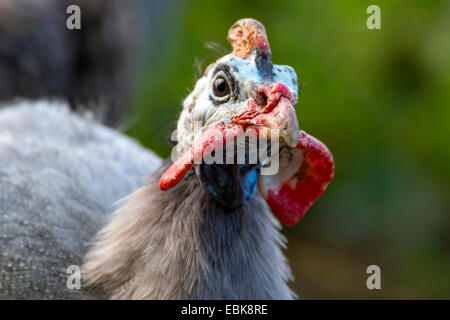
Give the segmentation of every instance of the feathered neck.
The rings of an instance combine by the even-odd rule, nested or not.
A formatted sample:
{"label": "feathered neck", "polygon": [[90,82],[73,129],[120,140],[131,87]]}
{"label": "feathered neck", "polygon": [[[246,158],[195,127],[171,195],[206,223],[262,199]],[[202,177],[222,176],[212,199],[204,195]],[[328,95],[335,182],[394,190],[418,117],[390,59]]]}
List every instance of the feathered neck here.
{"label": "feathered neck", "polygon": [[150,182],[124,199],[122,207],[113,214],[110,221],[98,234],[91,249],[86,256],[82,270],[84,283],[88,292],[98,298],[149,299],[290,299],[295,296],[285,283],[291,278],[291,272],[281,249],[286,239],[279,233],[280,225],[269,210],[265,202],[258,193],[243,207],[232,210],[222,207],[201,187],[194,173],[190,172],[176,187],[164,192],[159,190],[158,183],[161,174],[168,168],[166,163],[150,177]]}

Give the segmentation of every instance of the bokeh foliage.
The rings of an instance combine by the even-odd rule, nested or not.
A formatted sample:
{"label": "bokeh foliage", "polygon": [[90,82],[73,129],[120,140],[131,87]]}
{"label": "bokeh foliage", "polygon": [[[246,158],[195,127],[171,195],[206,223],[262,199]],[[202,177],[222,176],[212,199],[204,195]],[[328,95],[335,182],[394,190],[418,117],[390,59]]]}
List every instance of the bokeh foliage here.
{"label": "bokeh foliage", "polygon": [[[303,86],[297,110],[301,128],[325,142],[335,157],[336,177],[325,194],[311,209],[301,223],[285,230],[289,243],[288,255],[296,278],[293,288],[303,298],[450,298],[450,7],[450,1],[332,1],[192,1],[172,2],[158,27],[160,36],[148,40],[152,49],[140,58],[134,104],[128,133],[165,158],[170,154],[169,138],[181,109],[181,102],[196,81],[196,60],[204,67],[217,58],[217,54],[206,48],[205,43],[213,41],[229,48],[225,38],[228,28],[237,20],[244,17],[252,17],[265,23],[275,63],[291,65],[296,71]],[[382,290],[376,292],[366,289],[366,267],[371,264],[380,265],[382,273]],[[382,30],[366,29],[366,9],[371,3],[381,6]]]}

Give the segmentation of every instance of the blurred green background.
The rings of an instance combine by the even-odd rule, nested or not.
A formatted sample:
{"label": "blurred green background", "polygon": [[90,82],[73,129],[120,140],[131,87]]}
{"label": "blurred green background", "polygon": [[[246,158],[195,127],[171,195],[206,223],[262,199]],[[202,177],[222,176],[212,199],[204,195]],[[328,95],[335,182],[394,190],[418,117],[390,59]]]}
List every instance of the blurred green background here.
{"label": "blurred green background", "polygon": [[[197,75],[196,60],[204,68],[219,56],[205,47],[205,42],[214,41],[229,49],[226,39],[228,28],[239,18],[252,17],[265,24],[275,64],[288,64],[295,69],[302,84],[297,112],[301,128],[325,142],[334,155],[336,167],[335,179],[321,198],[298,225],[283,229],[289,240],[287,253],[296,279],[291,287],[303,298],[450,298],[450,1],[246,1],[185,1],[170,2],[152,39],[148,40],[152,50],[143,50],[136,66],[137,74],[133,96],[134,100],[127,133],[165,158],[170,154],[169,137],[181,110],[181,101],[193,86]],[[366,7],[375,3],[381,7],[381,30],[369,30],[366,26]],[[366,286],[366,268],[373,263],[381,268],[381,290],[368,290]]]}

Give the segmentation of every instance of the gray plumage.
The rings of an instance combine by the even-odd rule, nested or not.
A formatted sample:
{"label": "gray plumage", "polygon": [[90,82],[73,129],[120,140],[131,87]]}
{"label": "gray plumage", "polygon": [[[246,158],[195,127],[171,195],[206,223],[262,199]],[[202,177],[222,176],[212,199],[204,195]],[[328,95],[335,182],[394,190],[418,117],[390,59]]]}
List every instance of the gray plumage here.
{"label": "gray plumage", "polygon": [[115,209],[115,202],[142,185],[148,175],[160,165],[160,159],[134,141],[117,132],[70,112],[65,104],[41,102],[33,103],[25,101],[0,110],[0,298],[79,298],[83,296],[79,290],[67,290],[66,285],[67,276],[66,272],[68,265],[80,265],[87,244],[104,223],[106,216]]}
{"label": "gray plumage", "polygon": [[[0,298],[84,298],[189,299],[290,299],[295,296],[285,283],[291,278],[291,272],[281,249],[285,241],[279,231],[280,225],[258,192],[244,207],[231,210],[218,205],[200,185],[192,171],[175,187],[165,192],[159,190],[158,181],[167,164],[155,171],[161,163],[158,157],[119,133],[71,113],[64,106],[43,102],[32,105],[24,103],[0,111]],[[80,265],[84,259],[82,279],[83,290],[69,290],[66,286],[67,277],[66,270],[69,265]],[[125,201],[118,209],[116,201],[136,189]],[[153,172],[149,182],[145,185],[145,177]],[[107,213],[118,210],[111,216]]]}
{"label": "gray plumage", "polygon": [[115,213],[110,222],[99,234],[92,249],[87,255],[83,269],[83,277],[90,291],[97,297],[120,299],[291,299],[295,296],[286,283],[291,277],[290,269],[281,249],[285,242],[284,237],[279,233],[280,225],[270,211],[262,197],[258,193],[242,207],[235,209],[229,209],[219,205],[199,183],[196,176],[192,171],[174,188],[164,192],[159,189],[159,179],[162,173],[169,166],[164,166],[151,177],[149,183],[129,196],[122,207]]}

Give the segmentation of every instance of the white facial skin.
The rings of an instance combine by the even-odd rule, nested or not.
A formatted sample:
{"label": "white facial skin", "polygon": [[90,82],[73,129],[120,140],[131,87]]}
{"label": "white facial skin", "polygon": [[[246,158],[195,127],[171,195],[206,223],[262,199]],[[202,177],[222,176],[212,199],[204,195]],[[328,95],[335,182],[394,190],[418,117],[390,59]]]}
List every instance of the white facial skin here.
{"label": "white facial skin", "polygon": [[[261,85],[270,85],[275,82],[280,82],[288,87],[297,103],[298,95],[298,85],[297,76],[293,68],[289,66],[284,66],[274,65],[272,70],[273,76],[270,80],[263,77],[256,65],[255,60],[255,52],[246,59],[242,59],[231,54],[225,56],[216,61],[216,63],[208,68],[208,72],[201,78],[197,82],[193,91],[183,102],[183,109],[178,122],[176,136],[178,143],[176,152],[180,155],[188,150],[195,138],[199,136],[205,128],[220,121],[229,121],[232,116],[243,111],[248,105],[248,101],[256,97],[257,88]],[[213,86],[216,79],[222,73],[231,78],[231,92],[229,98],[226,102],[219,101],[214,97]]]}

